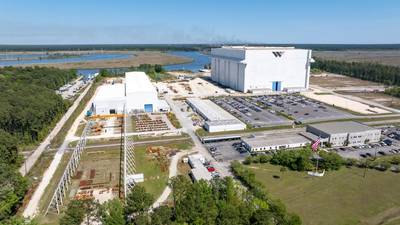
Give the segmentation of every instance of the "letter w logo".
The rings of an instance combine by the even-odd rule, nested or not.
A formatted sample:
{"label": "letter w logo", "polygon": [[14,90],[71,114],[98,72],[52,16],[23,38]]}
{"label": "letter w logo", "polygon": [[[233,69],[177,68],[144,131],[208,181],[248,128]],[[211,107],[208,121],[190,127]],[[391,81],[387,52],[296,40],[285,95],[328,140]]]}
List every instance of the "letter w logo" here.
{"label": "letter w logo", "polygon": [[271,52],[273,53],[275,57],[282,57],[284,53],[285,52]]}

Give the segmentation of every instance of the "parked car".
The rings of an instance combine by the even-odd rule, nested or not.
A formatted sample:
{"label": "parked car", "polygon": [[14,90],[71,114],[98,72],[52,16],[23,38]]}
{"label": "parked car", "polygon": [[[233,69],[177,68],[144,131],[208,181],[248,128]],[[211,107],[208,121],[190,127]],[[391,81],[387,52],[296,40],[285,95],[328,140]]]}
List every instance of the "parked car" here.
{"label": "parked car", "polygon": [[208,172],[211,172],[209,173],[214,172],[216,171],[214,167],[209,167],[207,168]]}
{"label": "parked car", "polygon": [[378,154],[382,155],[386,155],[387,154],[383,151],[378,151]]}
{"label": "parked car", "polygon": [[386,139],[382,141],[389,146],[391,146],[392,145],[392,141],[388,139]]}

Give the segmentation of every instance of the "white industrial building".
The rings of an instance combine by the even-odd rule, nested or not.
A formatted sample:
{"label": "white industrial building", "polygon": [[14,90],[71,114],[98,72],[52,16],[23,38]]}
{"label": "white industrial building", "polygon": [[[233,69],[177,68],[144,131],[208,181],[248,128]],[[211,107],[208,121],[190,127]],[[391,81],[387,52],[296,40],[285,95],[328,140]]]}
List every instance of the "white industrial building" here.
{"label": "white industrial building", "polygon": [[126,106],[128,112],[148,112],[169,111],[169,107],[164,100],[158,100],[158,93],[155,86],[151,82],[148,76],[143,72],[126,72],[125,75],[125,82]]}
{"label": "white industrial building", "polygon": [[113,84],[106,84],[99,87],[97,91],[96,95],[92,104],[92,109],[93,114],[101,115],[106,114],[122,114],[124,109],[125,99],[125,85],[121,83],[115,83]]}
{"label": "white industrial building", "polygon": [[351,121],[345,121],[343,122],[330,122],[314,124],[307,125],[306,131],[312,134],[320,139],[322,144],[328,143],[332,146],[352,146],[363,145],[369,143],[379,142],[381,138],[381,130],[376,128],[370,127],[366,125],[357,122]]}
{"label": "white industrial building", "polygon": [[152,84],[147,75],[143,72],[127,72],[125,75],[125,79],[124,83],[117,83],[107,84],[100,86],[92,104],[92,112],[95,114],[110,114],[123,113],[124,104],[128,113],[145,112],[166,112],[170,110],[169,106],[165,100],[158,99],[158,94],[156,89]]}
{"label": "white industrial building", "polygon": [[209,132],[233,131],[246,129],[246,124],[245,124],[235,117],[208,99],[190,98],[186,101],[194,110],[202,116],[205,120],[204,128]]}
{"label": "white industrial building", "polygon": [[305,146],[311,143],[311,141],[304,137],[297,134],[274,134],[270,135],[267,135],[247,137],[242,138],[242,142],[243,142],[245,147],[251,152],[262,152],[274,150],[288,149],[293,148],[297,148]]}
{"label": "white industrial building", "polygon": [[199,154],[189,155],[188,160],[189,164],[191,167],[192,168],[190,174],[191,177],[194,182],[197,182],[201,180],[209,181],[212,179],[212,175],[211,174],[204,165],[205,161],[205,158],[201,155]]}
{"label": "white industrial building", "polygon": [[259,47],[237,46],[224,46],[220,48],[215,48],[211,50],[211,74],[212,80],[230,88],[243,92],[250,92],[254,93],[259,92],[278,92],[282,91],[291,92],[303,91],[309,88],[310,64],[312,61],[311,55],[312,51],[305,49],[296,49],[293,47]]}

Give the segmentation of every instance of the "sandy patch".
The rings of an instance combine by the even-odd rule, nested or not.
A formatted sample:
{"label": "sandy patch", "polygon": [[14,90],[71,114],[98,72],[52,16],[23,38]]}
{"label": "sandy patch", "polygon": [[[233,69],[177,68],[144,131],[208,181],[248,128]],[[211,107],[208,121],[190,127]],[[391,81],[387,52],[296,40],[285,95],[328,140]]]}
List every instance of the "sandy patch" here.
{"label": "sandy patch", "polygon": [[381,114],[390,113],[389,111],[376,107],[352,100],[336,95],[327,93],[319,94],[317,93],[323,93],[319,91],[314,91],[312,92],[306,92],[302,93],[304,96],[326,103],[326,104],[335,106],[359,113],[364,114]]}

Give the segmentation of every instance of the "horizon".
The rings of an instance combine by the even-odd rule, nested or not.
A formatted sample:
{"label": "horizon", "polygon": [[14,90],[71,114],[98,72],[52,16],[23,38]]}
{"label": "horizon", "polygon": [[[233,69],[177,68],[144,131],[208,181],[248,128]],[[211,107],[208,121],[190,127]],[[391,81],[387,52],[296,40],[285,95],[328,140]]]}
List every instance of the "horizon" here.
{"label": "horizon", "polygon": [[252,0],[245,3],[241,2],[233,2],[225,0],[216,2],[209,0],[198,2],[183,2],[176,0],[166,2],[161,0],[145,1],[127,1],[121,0],[116,2],[100,1],[88,1],[80,2],[75,0],[54,2],[46,0],[39,3],[21,0],[1,3],[3,12],[0,16],[0,45],[78,45],[96,44],[100,45],[111,44],[222,44],[226,43],[237,44],[245,43],[250,44],[264,43],[275,44],[393,44],[400,43],[400,29],[394,29],[400,21],[400,2],[393,0],[385,0],[384,4],[373,0],[364,0],[324,2],[313,0],[309,0],[300,2],[288,0],[277,2],[267,2],[259,0]]}

